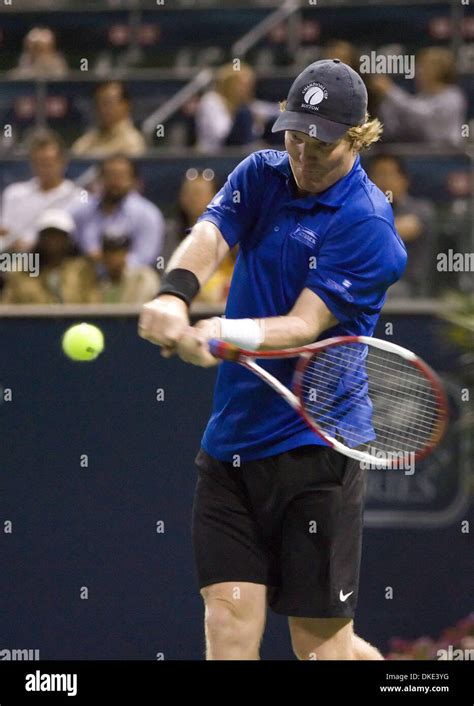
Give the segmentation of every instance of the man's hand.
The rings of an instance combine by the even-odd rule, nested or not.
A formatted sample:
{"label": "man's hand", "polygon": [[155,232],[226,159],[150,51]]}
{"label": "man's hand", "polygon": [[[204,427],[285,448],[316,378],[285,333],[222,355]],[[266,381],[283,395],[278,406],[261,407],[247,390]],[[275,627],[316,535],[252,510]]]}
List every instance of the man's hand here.
{"label": "man's hand", "polygon": [[220,334],[220,320],[217,316],[213,318],[199,321],[194,327],[188,327],[178,344],[177,349],[178,354],[183,361],[202,367],[211,367],[217,365],[220,361],[213,356],[208,349],[208,342],[210,338],[219,338]]}
{"label": "man's hand", "polygon": [[185,302],[173,295],[164,294],[156,299],[144,305],[139,318],[138,329],[139,336],[153,343],[162,347],[162,356],[169,357],[175,352],[177,344],[189,326],[188,310]]}

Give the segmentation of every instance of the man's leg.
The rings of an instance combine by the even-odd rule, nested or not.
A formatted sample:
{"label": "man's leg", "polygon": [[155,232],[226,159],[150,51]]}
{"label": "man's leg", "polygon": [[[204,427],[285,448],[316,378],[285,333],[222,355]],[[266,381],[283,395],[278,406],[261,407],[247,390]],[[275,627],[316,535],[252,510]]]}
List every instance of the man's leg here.
{"label": "man's leg", "polygon": [[353,620],[346,618],[328,618],[322,619],[290,617],[289,624],[293,649],[296,656],[301,660],[379,660],[383,658],[378,650],[353,633]]}
{"label": "man's leg", "polygon": [[246,582],[223,582],[204,587],[201,591],[205,605],[206,660],[258,660],[260,644],[265,625],[266,613],[266,589],[264,585]]}

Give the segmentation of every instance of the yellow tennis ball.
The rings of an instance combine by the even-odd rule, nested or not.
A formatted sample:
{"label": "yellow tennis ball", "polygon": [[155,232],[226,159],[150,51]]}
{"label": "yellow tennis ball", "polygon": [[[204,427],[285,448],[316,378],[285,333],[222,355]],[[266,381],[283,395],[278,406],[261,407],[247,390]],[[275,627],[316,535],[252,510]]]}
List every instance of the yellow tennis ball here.
{"label": "yellow tennis ball", "polygon": [[62,340],[62,347],[65,354],[71,359],[75,361],[90,361],[95,359],[103,351],[104,345],[104,337],[102,331],[97,327],[93,325],[85,323],[81,323],[70,327],[64,334]]}

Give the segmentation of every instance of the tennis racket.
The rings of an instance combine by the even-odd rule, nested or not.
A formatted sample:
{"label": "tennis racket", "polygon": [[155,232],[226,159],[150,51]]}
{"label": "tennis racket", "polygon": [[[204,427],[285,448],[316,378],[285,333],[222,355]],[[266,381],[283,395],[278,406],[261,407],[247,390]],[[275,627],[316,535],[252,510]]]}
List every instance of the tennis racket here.
{"label": "tennis racket", "polygon": [[[240,349],[231,344],[215,339],[209,340],[209,350],[215,357],[240,364],[257,375],[283,397],[317,435],[338,452],[377,468],[402,468],[407,456],[416,461],[423,459],[436,447],[443,435],[447,424],[448,406],[441,382],[431,368],[413,352],[389,342],[365,336],[345,336],[332,338],[301,347],[282,350],[252,351]],[[297,358],[291,390],[255,360],[255,359]]]}

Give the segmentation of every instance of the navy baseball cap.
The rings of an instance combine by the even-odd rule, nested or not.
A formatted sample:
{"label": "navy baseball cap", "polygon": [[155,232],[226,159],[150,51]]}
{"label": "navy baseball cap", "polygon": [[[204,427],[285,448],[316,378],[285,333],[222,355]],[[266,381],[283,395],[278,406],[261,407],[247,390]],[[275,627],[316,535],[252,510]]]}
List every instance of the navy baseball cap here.
{"label": "navy baseball cap", "polygon": [[280,114],[272,128],[272,132],[291,130],[303,132],[324,142],[334,142],[340,139],[350,127],[362,124],[365,120],[367,108],[367,90],[360,76],[350,67],[337,59],[317,61],[309,65],[297,76],[290,89],[285,108]]}

